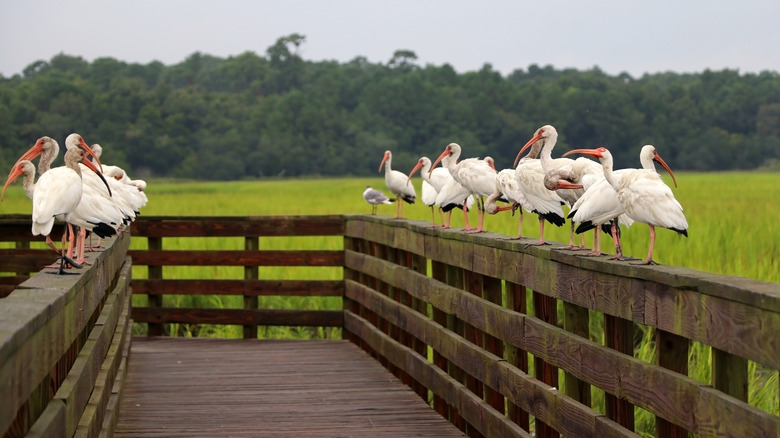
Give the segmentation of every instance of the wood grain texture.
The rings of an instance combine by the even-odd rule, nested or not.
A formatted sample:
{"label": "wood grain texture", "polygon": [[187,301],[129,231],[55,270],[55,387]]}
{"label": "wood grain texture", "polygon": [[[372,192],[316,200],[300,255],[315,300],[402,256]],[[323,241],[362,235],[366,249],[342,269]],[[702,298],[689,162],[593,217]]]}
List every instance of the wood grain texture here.
{"label": "wood grain texture", "polygon": [[123,397],[115,438],[171,437],[283,437],[412,436],[463,437],[462,433],[438,415],[423,401],[364,352],[348,341],[313,341],[133,338],[127,383]]}

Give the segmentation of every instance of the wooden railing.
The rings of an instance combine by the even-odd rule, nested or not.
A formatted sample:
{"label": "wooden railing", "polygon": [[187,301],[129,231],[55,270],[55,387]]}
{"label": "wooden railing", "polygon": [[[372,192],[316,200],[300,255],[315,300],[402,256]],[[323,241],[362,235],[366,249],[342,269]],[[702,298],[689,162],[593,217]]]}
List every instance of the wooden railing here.
{"label": "wooden railing", "polygon": [[50,249],[29,249],[29,241],[34,239],[29,230],[29,215],[22,218],[5,216],[2,220],[2,242],[19,242],[14,248],[0,250],[1,267],[4,290],[0,305],[0,431],[3,437],[72,436],[96,437],[101,430],[110,429],[115,419],[126,366],[131,326],[129,321],[131,261],[126,255],[130,240],[129,234],[105,241],[106,250],[98,254],[92,265],[73,271],[73,275],[50,275],[47,268],[30,278],[28,273],[39,271],[42,266],[56,261],[57,257]]}
{"label": "wooden railing", "polygon": [[[132,319],[147,329],[135,329],[149,335],[175,334],[174,324],[240,324],[243,337],[256,337],[258,327],[272,325],[342,327],[342,335],[361,346],[470,436],[527,437],[532,430],[536,436],[636,436],[635,412],[655,418],[653,430],[641,432],[658,436],[780,436],[780,418],[748,403],[751,369],[756,365],[769,376],[777,406],[777,374],[780,367],[780,289],[777,284],[712,274],[669,266],[648,267],[581,257],[562,251],[533,247],[489,233],[474,235],[434,229],[423,223],[367,216],[142,218],[132,227],[134,249],[130,251],[135,269],[147,269],[147,278],[132,279],[133,294],[146,303],[132,308]],[[262,278],[257,269],[266,266],[304,266],[343,267],[343,280],[284,279]],[[260,308],[257,298],[269,295],[343,298],[343,310]],[[343,236],[343,248],[267,249],[262,240],[274,236]],[[166,295],[233,295],[241,297],[239,309],[177,307]],[[174,271],[184,265],[230,266],[244,273],[237,278],[201,279],[180,278]],[[234,238],[239,235],[244,247],[234,250],[181,249],[184,238]],[[707,382],[689,377],[689,351],[704,350],[713,372]],[[653,333],[643,339],[655,343],[654,358],[647,360],[638,354],[638,333]]]}
{"label": "wooden railing", "polygon": [[[343,254],[340,241],[337,249],[274,250],[262,249],[260,240],[264,238],[330,236],[343,236],[344,221],[342,216],[312,216],[307,217],[147,217],[132,224],[133,237],[147,239],[147,249],[136,249],[129,251],[135,266],[148,266],[148,277],[133,279],[132,286],[134,295],[144,295],[148,298],[146,306],[134,306],[132,312],[134,322],[148,324],[148,334],[154,336],[170,333],[170,323],[242,325],[244,338],[257,338],[258,326],[283,326],[342,327],[342,312],[338,309],[322,310],[258,308],[258,296],[343,297],[343,282],[340,277],[336,280],[278,279],[264,279],[259,277],[258,267],[343,267]],[[174,307],[165,304],[163,298],[172,295],[195,295],[243,296],[243,308]],[[162,268],[175,266],[243,267],[243,278],[221,279],[184,278],[180,275],[164,277]],[[224,239],[234,237],[243,238],[243,250],[197,250],[163,249],[166,239],[197,240],[205,237]]]}
{"label": "wooden railing", "polygon": [[[779,417],[748,404],[748,364],[753,361],[774,378],[765,381],[773,387],[775,409],[780,358],[780,287],[776,284],[711,274],[669,266],[639,266],[581,257],[547,248],[530,247],[489,234],[469,235],[461,232],[434,230],[420,224],[361,216],[347,218],[345,233],[345,332],[423,396],[430,391],[435,409],[472,436],[527,436],[532,416],[536,436],[633,436],[636,407],[655,415],[655,436],[688,436],[688,431],[703,436],[780,437]],[[688,377],[689,349],[693,342],[711,346],[712,379],[707,383]],[[654,330],[655,360],[646,361],[634,356],[637,328]],[[590,396],[596,387],[605,394],[604,413],[597,411]],[[594,333],[590,319],[603,318],[603,333]]]}

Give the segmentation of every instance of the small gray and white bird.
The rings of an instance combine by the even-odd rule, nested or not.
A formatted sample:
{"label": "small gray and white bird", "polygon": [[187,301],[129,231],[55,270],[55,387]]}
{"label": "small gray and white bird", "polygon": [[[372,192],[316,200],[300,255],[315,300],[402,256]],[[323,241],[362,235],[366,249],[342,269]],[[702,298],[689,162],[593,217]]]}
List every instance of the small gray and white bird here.
{"label": "small gray and white bird", "polygon": [[371,186],[366,186],[363,196],[366,201],[367,202],[372,205],[372,214],[376,216],[377,208],[377,204],[391,204],[396,200],[390,198],[380,191],[372,188]]}

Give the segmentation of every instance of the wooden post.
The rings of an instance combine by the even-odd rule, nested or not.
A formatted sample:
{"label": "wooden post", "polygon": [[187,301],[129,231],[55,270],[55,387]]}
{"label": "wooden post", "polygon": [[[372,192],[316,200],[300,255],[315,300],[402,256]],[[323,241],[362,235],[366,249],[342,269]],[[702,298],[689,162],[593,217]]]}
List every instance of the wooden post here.
{"label": "wooden post", "polygon": [[[243,339],[256,339],[258,336],[258,325],[243,325]],[[256,266],[244,266],[244,280],[255,280],[259,279],[259,268]],[[243,297],[243,305],[244,309],[258,309],[259,300],[256,295],[251,296],[245,295]],[[247,236],[245,239],[245,251],[259,251],[259,237],[251,237]]]}
{"label": "wooden post", "polygon": [[[585,339],[589,339],[589,313],[587,308],[566,302],[564,302],[564,329],[577,335]],[[592,407],[590,385],[579,379],[569,373],[565,373],[564,378],[565,394],[572,398],[587,406]]]}
{"label": "wooden post", "polygon": [[[605,345],[625,354],[633,356],[633,345],[634,327],[632,321],[605,314],[604,318],[605,332]],[[634,406],[626,400],[622,400],[613,394],[605,393],[605,408],[608,419],[609,418],[626,428],[632,431],[634,430]]]}
{"label": "wooden post", "polygon": [[[148,306],[150,308],[159,308],[163,306],[163,299],[162,295],[151,294],[147,294]],[[148,249],[151,251],[162,251],[162,237],[147,237]],[[159,323],[148,323],[147,334],[149,336],[163,336],[163,324]],[[150,265],[148,268],[148,279],[163,279],[163,271],[162,266],[154,266]]]}
{"label": "wooden post", "polygon": [[[498,305],[502,306],[502,281],[492,277],[483,277],[483,296],[486,300]],[[499,412],[505,413],[505,400],[503,395],[499,392],[486,385],[484,386],[485,396],[485,400],[495,409]],[[485,349],[499,357],[503,357],[504,351],[504,344],[497,338],[485,333],[483,336],[483,343]]]}
{"label": "wooden post", "polygon": [[[433,406],[437,413],[443,417],[449,419],[450,417],[450,407],[444,399],[440,395],[434,394],[433,401]],[[432,277],[437,280],[442,282],[446,282],[446,265],[440,262],[434,260],[432,263]],[[432,307],[432,313],[433,321],[446,328],[447,322],[447,316],[445,312],[437,307]],[[433,352],[433,361],[436,366],[446,372],[448,368],[447,360],[439,351],[434,349]]]}
{"label": "wooden post", "polygon": [[[522,314],[527,314],[527,309],[526,296],[527,292],[526,287],[515,283],[507,282],[506,301],[506,307]],[[528,356],[527,352],[511,345],[506,345],[505,350],[505,357],[507,361],[526,373],[528,373]],[[530,418],[528,413],[512,402],[508,403],[507,412],[508,417],[526,431],[530,432]]]}
{"label": "wooden post", "polygon": [[[688,375],[688,357],[689,343],[688,339],[672,333],[661,330],[655,330],[656,356],[655,361],[658,365],[683,375]],[[683,438],[688,437],[688,431],[660,417],[656,417],[656,437]]]}
{"label": "wooden post", "polygon": [[[534,315],[541,320],[553,325],[557,325],[557,301],[554,297],[550,297],[534,291],[533,295]],[[541,381],[553,387],[558,388],[558,369],[545,361],[538,357],[534,357],[535,375]],[[555,429],[536,418],[536,436],[542,438],[558,438],[560,435]]]}
{"label": "wooden post", "polygon": [[742,401],[748,402],[748,363],[747,359],[731,354],[716,348],[712,346],[712,383],[713,387]]}
{"label": "wooden post", "polygon": [[[29,239],[24,241],[19,241],[15,242],[15,248],[18,249],[30,249],[30,243]],[[15,274],[18,276],[29,276],[30,272],[21,271],[17,271]]]}
{"label": "wooden post", "polygon": [[[428,275],[428,268],[427,259],[422,256],[410,254],[411,258],[410,263],[410,268],[415,271],[424,275]],[[427,318],[428,316],[428,307],[426,302],[407,293],[407,295],[411,301],[410,306],[416,311]],[[413,350],[423,357],[427,359],[427,345],[418,338],[413,336],[412,345]],[[415,392],[424,400],[428,403],[429,397],[429,389],[415,379]]]}

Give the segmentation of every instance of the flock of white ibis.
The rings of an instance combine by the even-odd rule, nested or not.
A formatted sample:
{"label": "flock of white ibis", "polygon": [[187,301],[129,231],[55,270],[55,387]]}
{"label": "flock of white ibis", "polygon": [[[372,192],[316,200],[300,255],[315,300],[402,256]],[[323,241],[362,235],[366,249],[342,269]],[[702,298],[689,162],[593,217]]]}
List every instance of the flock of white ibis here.
{"label": "flock of white ibis", "polygon": [[[570,218],[571,227],[569,244],[559,249],[585,250],[584,235],[581,244],[575,244],[575,235],[594,229],[594,249],[584,256],[601,256],[601,231],[612,235],[615,247],[615,260],[631,260],[623,254],[620,239],[620,226],[630,226],[634,221],[648,224],[650,231],[650,244],[646,258],[637,264],[654,264],[655,227],[667,228],[687,237],[688,225],[682,207],[655,169],[654,162],[661,164],[671,176],[676,187],[674,174],[652,145],[643,146],[640,155],[641,169],[627,169],[613,170],[612,156],[606,148],[572,150],[557,158],[551,157],[559,135],[553,126],[545,125],[538,129],[517,155],[512,169],[496,170],[492,157],[460,159],[462,151],[460,145],[451,142],[433,163],[426,157],[421,157],[408,176],[391,168],[391,151],[385,151],[379,170],[384,166],[387,190],[398,200],[395,218],[403,218],[402,201],[413,204],[417,197],[411,178],[416,171],[421,169],[423,203],[431,208],[433,227],[450,228],[450,210],[461,207],[464,213],[464,231],[477,233],[484,231],[484,213],[496,214],[502,211],[519,212],[519,230],[514,239],[522,239],[522,209],[539,217],[539,239],[528,245],[545,245],[544,232],[545,221],[560,227]],[[368,186],[363,197],[376,208],[377,203],[390,203],[393,199]],[[478,225],[473,228],[468,222],[468,212],[473,206],[477,205]],[[566,157],[572,154],[584,154],[598,159],[600,163],[584,157],[573,159]],[[441,225],[436,224],[434,208],[439,208]],[[564,216],[563,205],[568,206],[569,214]],[[447,219],[442,218],[442,212],[447,212]],[[499,200],[508,205],[498,205]],[[522,154],[530,148],[527,156]]]}
{"label": "flock of white ibis", "polygon": [[[146,183],[142,180],[131,180],[120,167],[103,165],[100,160],[102,148],[96,144],[90,147],[80,134],[72,133],[65,140],[66,151],[63,166],[51,168],[60,151],[60,147],[57,141],[47,136],[41,137],[13,166],[0,196],[1,202],[8,186],[22,175],[25,194],[32,200],[32,234],[45,236],[46,242],[60,257],[57,274],[65,274],[69,268],[79,268],[88,263],[85,256],[87,233],[103,238],[115,235],[125,229],[134,219],[147,200],[144,190]],[[56,219],[65,223],[61,249],[57,248],[50,236]],[[35,167],[31,161],[38,158],[38,180],[35,181]],[[73,227],[78,228],[78,237]],[[97,249],[90,244],[90,250]]]}

